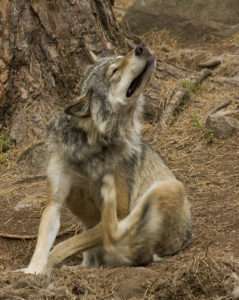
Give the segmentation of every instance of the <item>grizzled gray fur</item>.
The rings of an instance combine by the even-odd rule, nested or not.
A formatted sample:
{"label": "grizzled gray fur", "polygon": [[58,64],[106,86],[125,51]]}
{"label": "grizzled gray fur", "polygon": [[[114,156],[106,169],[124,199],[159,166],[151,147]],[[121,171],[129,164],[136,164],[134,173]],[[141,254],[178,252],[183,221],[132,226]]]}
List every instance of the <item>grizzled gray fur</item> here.
{"label": "grizzled gray fur", "polygon": [[[88,69],[82,82],[81,95],[76,99],[75,104],[69,106],[49,124],[47,144],[50,152],[48,167],[49,202],[42,215],[36,247],[29,266],[22,271],[26,273],[39,274],[50,272],[51,268],[73,254],[82,251],[83,255],[83,266],[97,266],[102,264],[113,265],[138,265],[150,262],[158,255],[167,255],[174,254],[189,243],[191,235],[191,220],[190,205],[185,194],[183,184],[179,182],[157,153],[142,141],[141,134],[142,118],[144,99],[142,95],[145,87],[149,81],[155,67],[155,58],[144,45],[140,45],[126,55],[100,59]],[[77,216],[84,226],[84,231],[58,244],[51,250],[60,227],[60,219],[61,211],[65,204]]]}
{"label": "grizzled gray fur", "polygon": [[[142,116],[143,100],[143,96],[131,106],[122,106],[118,111],[113,111],[112,106],[108,99],[109,84],[108,80],[104,80],[106,71],[109,66],[116,58],[112,57],[104,58],[95,65],[89,68],[82,82],[81,96],[89,97],[89,102],[78,107],[78,113],[83,119],[82,121],[76,116],[68,114],[64,112],[51,121],[48,131],[48,143],[50,152],[61,151],[67,163],[73,167],[78,169],[78,172],[85,176],[90,176],[97,180],[104,174],[113,170],[118,163],[125,160],[135,162],[142,151],[140,137],[136,127],[131,124],[139,122]],[[85,126],[85,119],[90,113],[94,113],[94,124],[90,124],[89,127]],[[102,123],[106,123],[106,127],[104,132],[100,133],[97,129]],[[89,129],[93,131],[89,136]]]}

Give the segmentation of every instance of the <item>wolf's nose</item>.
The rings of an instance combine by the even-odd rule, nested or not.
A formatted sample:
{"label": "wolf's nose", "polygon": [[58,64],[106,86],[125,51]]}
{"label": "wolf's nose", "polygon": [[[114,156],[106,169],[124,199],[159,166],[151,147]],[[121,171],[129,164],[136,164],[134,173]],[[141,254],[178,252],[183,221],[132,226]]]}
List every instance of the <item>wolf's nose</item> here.
{"label": "wolf's nose", "polygon": [[143,55],[145,48],[145,46],[141,44],[142,45],[138,45],[135,49],[135,54],[136,56],[140,56]]}

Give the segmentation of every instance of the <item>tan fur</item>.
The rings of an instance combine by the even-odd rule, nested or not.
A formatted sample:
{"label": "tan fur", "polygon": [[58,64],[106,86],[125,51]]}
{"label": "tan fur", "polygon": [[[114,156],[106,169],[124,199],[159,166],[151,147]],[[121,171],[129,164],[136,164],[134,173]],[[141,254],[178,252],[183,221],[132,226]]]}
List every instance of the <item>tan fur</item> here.
{"label": "tan fur", "polygon": [[60,263],[65,259],[70,256],[80,251],[84,251],[102,243],[102,231],[101,224],[99,224],[94,227],[85,231],[82,233],[74,236],[60,243],[56,246],[54,248],[51,252],[48,259],[47,267],[44,271],[49,273],[54,266]]}
{"label": "tan fur", "polygon": [[[99,223],[101,218],[101,202],[99,202],[98,208],[95,204],[92,199],[98,191],[93,185],[89,185],[89,182],[85,181],[81,179],[74,184],[69,195],[66,200],[67,205],[74,215],[75,215],[89,228]],[[115,183],[117,187],[117,193],[120,200],[117,204],[117,213],[120,219],[128,215],[129,209],[128,187],[125,178],[125,174],[122,173],[122,170],[117,170],[115,174]],[[83,186],[88,186],[87,189],[81,187]]]}
{"label": "tan fur", "polygon": [[109,256],[108,263],[115,265],[123,265],[121,264],[132,265],[144,264],[153,260],[154,253],[160,256],[174,254],[184,247],[188,242],[186,238],[185,233],[189,226],[188,221],[190,218],[190,205],[186,198],[183,185],[178,181],[173,179],[154,184],[137,202],[136,206],[124,220],[120,221],[118,220],[116,211],[117,191],[113,176],[106,175],[104,179],[104,183],[102,187],[102,195],[104,199],[104,207],[102,213],[104,249]]}
{"label": "tan fur", "polygon": [[[143,98],[141,94],[151,75],[155,65],[154,57],[145,46],[140,46],[124,57],[104,58],[89,69],[82,84],[82,94],[78,99],[77,103],[68,107],[63,114],[58,117],[50,124],[48,141],[50,156],[48,167],[49,193],[49,201],[41,219],[37,243],[31,262],[23,272],[37,274],[47,272],[63,260],[79,251],[83,251],[83,266],[97,266],[102,264],[123,265],[138,265],[150,262],[155,255],[172,255],[189,244],[191,232],[191,223],[190,208],[183,186],[163,162],[158,154],[147,145],[142,142],[140,132],[143,107]],[[60,219],[61,211],[64,205],[68,206],[74,215],[78,216],[86,230],[60,243],[51,250],[60,225]]]}

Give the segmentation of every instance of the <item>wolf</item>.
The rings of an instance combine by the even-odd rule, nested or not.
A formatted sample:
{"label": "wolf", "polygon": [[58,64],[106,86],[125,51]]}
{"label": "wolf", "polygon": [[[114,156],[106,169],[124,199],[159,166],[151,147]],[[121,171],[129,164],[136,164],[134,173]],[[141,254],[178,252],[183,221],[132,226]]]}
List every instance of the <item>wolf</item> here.
{"label": "wolf", "polygon": [[[144,265],[162,256],[175,254],[191,242],[191,218],[190,205],[185,193],[183,184],[179,182],[157,153],[148,145],[142,141],[141,131],[144,102],[143,92],[148,83],[155,68],[156,61],[150,50],[144,45],[139,45],[124,56],[112,56],[99,59],[87,70],[82,82],[80,97],[49,123],[47,144],[49,149],[48,178],[49,200],[41,218],[35,251],[27,268],[21,270],[27,273],[38,274],[49,273],[52,268],[66,258],[80,251],[84,253],[82,266],[116,265]],[[58,244],[51,250],[60,227],[60,217],[62,209],[66,204],[84,225],[84,231]]]}

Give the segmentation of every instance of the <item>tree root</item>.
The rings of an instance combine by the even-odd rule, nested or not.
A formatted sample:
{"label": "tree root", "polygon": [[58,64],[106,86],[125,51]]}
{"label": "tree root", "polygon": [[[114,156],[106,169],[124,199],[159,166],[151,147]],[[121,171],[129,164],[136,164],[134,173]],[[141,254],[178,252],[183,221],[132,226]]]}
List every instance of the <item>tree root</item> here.
{"label": "tree root", "polygon": [[172,93],[169,100],[166,102],[170,104],[168,104],[162,114],[160,121],[160,127],[165,128],[172,123],[175,117],[175,114],[178,109],[185,101],[186,100],[190,98],[190,94],[191,90],[189,89],[194,89],[194,88],[199,86],[205,79],[209,77],[212,73],[209,69],[204,69],[196,75],[195,78],[188,80],[184,80],[189,82],[187,83],[190,83],[190,86],[186,86],[184,87],[181,83],[181,87],[177,87]]}
{"label": "tree root", "polygon": [[[16,240],[32,240],[36,239],[38,235],[37,234],[31,235],[10,234],[2,232],[0,232],[0,238]],[[76,231],[77,230],[77,226],[75,225],[71,226],[71,227],[64,230],[57,235],[57,237],[61,237],[68,234]]]}

